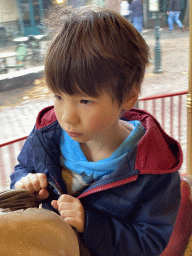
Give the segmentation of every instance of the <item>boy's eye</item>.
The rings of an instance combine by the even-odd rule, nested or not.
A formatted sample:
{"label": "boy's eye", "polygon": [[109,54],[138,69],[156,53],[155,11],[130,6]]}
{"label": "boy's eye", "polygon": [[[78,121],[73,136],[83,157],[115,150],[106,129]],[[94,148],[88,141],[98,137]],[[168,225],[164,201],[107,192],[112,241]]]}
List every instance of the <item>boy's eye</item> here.
{"label": "boy's eye", "polygon": [[91,100],[87,100],[84,99],[80,100],[80,103],[87,105],[89,105],[93,102]]}
{"label": "boy's eye", "polygon": [[60,101],[62,100],[62,97],[58,95],[54,95],[55,98]]}

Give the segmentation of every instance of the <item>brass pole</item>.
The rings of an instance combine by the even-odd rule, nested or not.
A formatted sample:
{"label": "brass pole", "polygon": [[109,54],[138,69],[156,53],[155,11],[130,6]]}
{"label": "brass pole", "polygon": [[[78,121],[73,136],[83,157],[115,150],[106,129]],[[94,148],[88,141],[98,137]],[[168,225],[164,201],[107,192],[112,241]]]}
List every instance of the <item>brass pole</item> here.
{"label": "brass pole", "polygon": [[192,0],[190,0],[190,15],[189,34],[189,83],[187,99],[187,174],[188,174],[192,175]]}

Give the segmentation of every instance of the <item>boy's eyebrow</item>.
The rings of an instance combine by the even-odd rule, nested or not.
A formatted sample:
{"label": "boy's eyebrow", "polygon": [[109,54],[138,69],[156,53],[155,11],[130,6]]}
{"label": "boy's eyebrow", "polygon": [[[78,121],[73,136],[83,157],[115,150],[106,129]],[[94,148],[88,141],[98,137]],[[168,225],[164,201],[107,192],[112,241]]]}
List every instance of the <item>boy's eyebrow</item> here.
{"label": "boy's eyebrow", "polygon": [[100,98],[101,95],[100,94],[96,95],[88,95],[84,93],[79,93],[75,95],[78,97],[92,98],[90,99],[94,98],[92,99],[96,99]]}
{"label": "boy's eyebrow", "polygon": [[93,96],[83,93],[77,93],[76,96],[78,97],[82,97],[95,98],[99,97],[100,96],[95,97],[97,96]]}
{"label": "boy's eyebrow", "polygon": [[[96,96],[97,95],[93,96],[89,95],[83,92],[78,92],[78,93],[70,95],[71,96],[81,97],[92,98],[99,98],[100,96],[100,94],[99,94]],[[62,96],[63,92],[64,94],[66,93],[61,91],[61,92],[52,91],[53,94],[56,95]]]}

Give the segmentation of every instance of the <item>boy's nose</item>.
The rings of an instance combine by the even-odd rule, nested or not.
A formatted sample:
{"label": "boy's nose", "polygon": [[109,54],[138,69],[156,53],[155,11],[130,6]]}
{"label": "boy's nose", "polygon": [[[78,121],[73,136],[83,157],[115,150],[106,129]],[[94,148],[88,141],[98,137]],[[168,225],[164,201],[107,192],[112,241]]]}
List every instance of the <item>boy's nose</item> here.
{"label": "boy's nose", "polygon": [[80,119],[79,118],[78,114],[73,110],[65,109],[62,114],[62,120],[64,123],[71,124],[78,124]]}

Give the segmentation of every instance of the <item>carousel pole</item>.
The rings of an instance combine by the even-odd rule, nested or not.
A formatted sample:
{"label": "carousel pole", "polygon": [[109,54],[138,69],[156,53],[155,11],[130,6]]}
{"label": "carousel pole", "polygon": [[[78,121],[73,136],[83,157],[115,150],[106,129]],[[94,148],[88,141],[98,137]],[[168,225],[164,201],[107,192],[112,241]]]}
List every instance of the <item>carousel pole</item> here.
{"label": "carousel pole", "polygon": [[190,15],[189,34],[189,83],[187,99],[187,174],[190,175],[188,174],[192,175],[192,0],[190,0]]}

